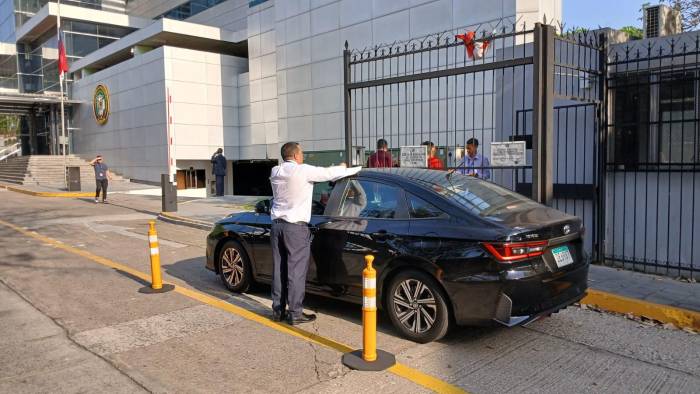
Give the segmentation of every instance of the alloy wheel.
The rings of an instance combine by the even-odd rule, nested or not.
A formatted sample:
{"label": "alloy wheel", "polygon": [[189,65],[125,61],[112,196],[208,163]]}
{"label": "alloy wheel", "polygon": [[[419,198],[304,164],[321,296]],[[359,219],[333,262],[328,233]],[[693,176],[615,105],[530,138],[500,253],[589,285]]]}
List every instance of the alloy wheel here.
{"label": "alloy wheel", "polygon": [[223,276],[228,284],[232,286],[238,286],[244,278],[244,263],[240,252],[234,248],[226,248],[222,254],[221,267]]}
{"label": "alloy wheel", "polygon": [[399,284],[393,294],[393,304],[396,315],[400,323],[407,329],[414,333],[418,334],[426,332],[432,328],[436,321],[438,312],[435,297],[431,289],[422,282],[415,279],[406,279]]}

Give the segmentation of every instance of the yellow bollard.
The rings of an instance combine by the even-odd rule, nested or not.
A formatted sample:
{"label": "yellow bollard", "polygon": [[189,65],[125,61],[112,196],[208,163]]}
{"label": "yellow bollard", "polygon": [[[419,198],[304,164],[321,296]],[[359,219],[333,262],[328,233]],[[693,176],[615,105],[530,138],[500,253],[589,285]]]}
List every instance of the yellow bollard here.
{"label": "yellow bollard", "polygon": [[151,220],[149,223],[148,239],[150,255],[151,269],[152,279],[150,287],[145,287],[140,289],[139,292],[148,294],[168,292],[174,289],[174,286],[170,284],[163,284],[161,274],[159,247],[157,233],[155,226],[155,221]]}
{"label": "yellow bollard", "polygon": [[377,360],[376,345],[376,320],[377,316],[376,295],[376,271],[372,266],[374,256],[370,255],[365,256],[366,267],[363,271],[363,318],[363,359],[368,362]]}
{"label": "yellow bollard", "polygon": [[148,239],[149,243],[152,280],[151,289],[158,290],[162,289],[162,282],[160,266],[159,248],[157,234],[155,226],[155,221],[151,220],[149,223]]}
{"label": "yellow bollard", "polygon": [[363,349],[344,354],[342,357],[343,364],[352,369],[367,371],[380,371],[385,370],[395,365],[396,361],[394,355],[382,350],[377,349],[376,339],[377,339],[376,329],[377,319],[377,287],[376,282],[377,272],[372,266],[374,259],[373,255],[365,255],[366,268],[363,271],[363,306],[362,310],[363,332]]}

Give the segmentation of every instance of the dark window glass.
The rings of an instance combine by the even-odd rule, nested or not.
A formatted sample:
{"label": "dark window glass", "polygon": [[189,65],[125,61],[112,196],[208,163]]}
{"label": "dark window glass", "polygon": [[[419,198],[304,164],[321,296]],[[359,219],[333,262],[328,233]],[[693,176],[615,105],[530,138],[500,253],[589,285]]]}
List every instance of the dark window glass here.
{"label": "dark window glass", "polygon": [[312,200],[312,215],[323,215],[326,207],[330,198],[331,193],[335,185],[336,184],[333,182],[314,183],[313,197]]}
{"label": "dark window glass", "polygon": [[659,118],[661,125],[659,136],[659,155],[658,162],[663,163],[695,163],[700,162],[698,155],[698,132],[694,126],[695,110],[695,71],[662,76],[659,91],[660,100],[659,105]]}
{"label": "dark window glass", "polygon": [[507,212],[512,213],[531,209],[539,204],[521,195],[490,182],[483,181],[469,176],[453,173],[449,178],[442,173],[437,172],[416,181],[423,184],[437,193],[444,196],[470,211],[481,216],[498,215]]}
{"label": "dark window glass", "polygon": [[71,44],[69,50],[68,45],[66,49],[67,55],[72,56],[82,57],[86,56],[94,51],[98,49],[98,38],[93,36],[84,35],[78,34],[66,34],[66,41]]}
{"label": "dark window glass", "polygon": [[91,23],[75,21],[69,21],[64,28],[64,30],[73,32],[78,33],[97,34],[97,25]]}
{"label": "dark window glass", "polygon": [[347,185],[340,207],[340,216],[345,217],[384,218],[394,218],[397,213],[398,204],[400,193],[400,189],[387,185],[374,182],[366,181],[351,180]]}
{"label": "dark window glass", "polygon": [[409,211],[411,218],[432,218],[439,217],[444,215],[444,213],[433,205],[419,198],[412,195],[408,195],[408,205]]}

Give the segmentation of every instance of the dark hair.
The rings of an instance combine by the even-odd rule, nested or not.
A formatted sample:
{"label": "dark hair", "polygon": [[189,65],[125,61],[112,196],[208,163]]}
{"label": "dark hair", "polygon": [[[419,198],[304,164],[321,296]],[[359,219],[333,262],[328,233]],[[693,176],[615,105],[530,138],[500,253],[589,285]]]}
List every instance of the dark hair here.
{"label": "dark hair", "polygon": [[379,139],[377,142],[377,149],[389,148],[388,147],[388,142],[384,139]]}
{"label": "dark hair", "polygon": [[430,141],[425,141],[420,145],[424,145],[430,147],[430,148],[434,147],[434,143]]}
{"label": "dark hair", "polygon": [[282,146],[281,151],[281,155],[284,160],[292,159],[299,149],[299,143],[295,142],[287,142]]}
{"label": "dark hair", "polygon": [[223,154],[223,150],[222,148],[218,148],[216,152],[217,153],[221,154],[222,152]]}
{"label": "dark hair", "polygon": [[479,142],[478,139],[474,138],[470,138],[467,142],[467,145],[473,145],[477,147],[479,146]]}

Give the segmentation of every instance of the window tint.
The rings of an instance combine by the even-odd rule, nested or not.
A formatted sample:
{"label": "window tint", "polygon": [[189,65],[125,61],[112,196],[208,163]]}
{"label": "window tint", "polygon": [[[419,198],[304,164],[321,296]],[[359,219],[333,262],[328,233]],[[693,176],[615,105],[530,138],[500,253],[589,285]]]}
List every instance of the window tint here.
{"label": "window tint", "polygon": [[408,199],[409,211],[411,218],[431,218],[443,216],[443,212],[431,204],[419,198],[412,195],[408,195]]}
{"label": "window tint", "polygon": [[312,215],[323,215],[326,207],[330,198],[331,193],[336,182],[322,182],[320,183],[315,183],[314,186],[312,201]]}
{"label": "window tint", "polygon": [[345,217],[386,218],[393,218],[397,215],[398,200],[400,193],[400,189],[375,182],[352,180],[347,185],[340,207],[340,216]]}

